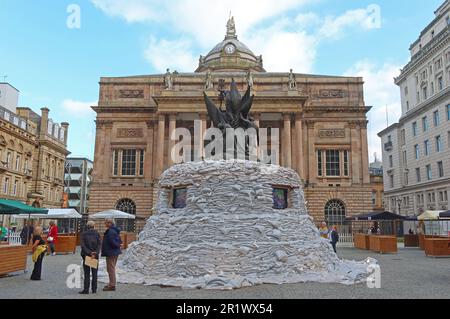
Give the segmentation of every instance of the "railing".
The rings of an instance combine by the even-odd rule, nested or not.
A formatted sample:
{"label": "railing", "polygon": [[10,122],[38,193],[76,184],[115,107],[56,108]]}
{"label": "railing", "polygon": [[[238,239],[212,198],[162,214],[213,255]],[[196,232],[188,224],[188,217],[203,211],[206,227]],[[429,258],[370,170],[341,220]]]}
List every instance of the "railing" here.
{"label": "railing", "polygon": [[349,233],[343,233],[339,234],[339,243],[342,244],[352,244],[353,246],[353,234]]}
{"label": "railing", "polygon": [[20,233],[18,233],[10,232],[8,236],[8,240],[9,244],[14,245],[21,245],[21,240]]}
{"label": "railing", "polygon": [[384,147],[385,151],[391,151],[393,148],[393,144],[392,142],[388,142],[384,144]]}

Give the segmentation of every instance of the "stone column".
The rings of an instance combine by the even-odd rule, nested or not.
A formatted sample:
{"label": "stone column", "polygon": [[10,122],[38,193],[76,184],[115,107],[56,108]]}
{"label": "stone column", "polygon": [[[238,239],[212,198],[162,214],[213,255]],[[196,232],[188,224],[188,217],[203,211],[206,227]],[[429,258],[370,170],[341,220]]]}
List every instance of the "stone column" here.
{"label": "stone column", "polygon": [[314,148],[315,132],[315,122],[311,120],[306,122],[307,126],[307,156],[308,160],[306,161],[305,165],[307,169],[304,171],[305,179],[314,184],[317,182],[317,160],[316,153]]}
{"label": "stone column", "polygon": [[145,159],[144,168],[144,177],[146,182],[152,182],[153,180],[153,169],[152,171],[153,163],[153,157],[154,135],[154,122],[152,121],[148,121],[147,124],[147,140],[146,153],[144,159]]}
{"label": "stone column", "polygon": [[176,129],[176,115],[177,114],[173,113],[169,115],[169,133],[168,152],[168,159],[169,167],[171,167],[174,163],[171,155],[172,149],[176,143],[177,141],[178,140],[173,141],[172,139],[172,135]]}
{"label": "stone column", "polygon": [[358,131],[358,123],[355,121],[350,121],[349,125],[351,140],[351,166],[352,183],[357,184],[362,184],[361,168],[362,162],[361,164],[360,141],[360,135]]}
{"label": "stone column", "polygon": [[206,135],[207,125],[207,118],[206,114],[201,114],[199,115],[200,119],[200,126],[201,124],[200,130],[201,134],[200,136],[199,147],[199,151],[201,159],[205,159],[204,139],[205,133]]}
{"label": "stone column", "polygon": [[157,148],[157,164],[156,177],[158,180],[163,171],[164,167],[164,156],[165,124],[165,115],[161,113],[158,117],[158,128],[157,141],[158,139]]}
{"label": "stone column", "polygon": [[295,156],[296,166],[295,164],[298,174],[299,174],[301,179],[304,179],[303,155],[303,135],[302,118],[302,114],[298,112],[295,116],[295,121],[296,143],[296,152]]}
{"label": "stone column", "polygon": [[68,133],[69,123],[65,122],[61,123],[61,125],[64,129],[64,143],[67,147],[68,136]]}
{"label": "stone column", "polygon": [[289,168],[291,167],[292,147],[291,134],[291,114],[283,114],[283,120],[284,124],[283,129],[282,141],[283,157],[282,155],[283,161],[283,166]]}
{"label": "stone column", "polygon": [[[113,122],[108,121],[105,124],[104,149],[104,158],[107,159],[102,166],[103,166],[104,171],[103,175],[106,180],[110,180],[110,178],[112,175],[112,158],[111,139],[113,124]],[[119,165],[118,170],[120,171],[121,167]]]}
{"label": "stone column", "polygon": [[[258,127],[259,130],[260,126],[260,113],[257,113],[253,115],[255,125]],[[257,149],[257,159],[262,159],[261,149],[259,144],[258,142]]]}
{"label": "stone column", "polygon": [[41,113],[40,130],[39,134],[40,132],[41,137],[47,135],[48,129],[48,125],[49,109],[45,107],[44,107],[42,108],[41,109]]}
{"label": "stone column", "polygon": [[362,179],[364,184],[369,184],[370,182],[369,168],[368,147],[367,126],[368,121],[362,121],[360,124],[361,149],[362,171]]}

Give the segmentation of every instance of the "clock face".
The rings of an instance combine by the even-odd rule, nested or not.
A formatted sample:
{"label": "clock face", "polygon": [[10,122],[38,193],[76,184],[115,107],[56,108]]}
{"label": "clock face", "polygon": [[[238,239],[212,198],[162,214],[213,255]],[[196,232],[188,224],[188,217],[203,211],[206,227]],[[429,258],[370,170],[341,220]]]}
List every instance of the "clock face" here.
{"label": "clock face", "polygon": [[230,44],[229,43],[226,47],[225,45],[225,52],[228,54],[232,54],[235,52],[235,48],[234,45]]}

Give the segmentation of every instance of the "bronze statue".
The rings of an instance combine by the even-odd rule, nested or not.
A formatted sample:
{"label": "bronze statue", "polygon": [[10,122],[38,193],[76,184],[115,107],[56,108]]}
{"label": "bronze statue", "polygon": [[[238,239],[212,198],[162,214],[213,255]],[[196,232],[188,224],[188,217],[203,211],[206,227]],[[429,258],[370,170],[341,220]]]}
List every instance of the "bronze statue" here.
{"label": "bronze statue", "polygon": [[[230,90],[225,92],[225,102],[226,110],[224,111],[217,107],[204,91],[204,97],[209,117],[216,128],[221,129],[225,141],[226,129],[229,128],[236,129],[241,128],[245,131],[251,128],[255,129],[257,135],[256,137],[258,141],[258,128],[249,114],[253,103],[254,95],[251,95],[251,87],[249,86],[243,98],[237,89],[236,82],[232,79]],[[247,136],[245,141],[245,145],[236,145],[236,139],[234,144],[238,148],[245,147],[245,153],[247,158],[249,154],[249,137]]]}

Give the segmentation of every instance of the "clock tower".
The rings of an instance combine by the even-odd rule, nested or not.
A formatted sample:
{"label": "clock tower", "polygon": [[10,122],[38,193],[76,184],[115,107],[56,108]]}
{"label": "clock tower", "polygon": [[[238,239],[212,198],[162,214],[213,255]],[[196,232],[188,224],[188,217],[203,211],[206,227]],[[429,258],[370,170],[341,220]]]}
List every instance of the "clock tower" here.
{"label": "clock tower", "polygon": [[234,17],[231,17],[227,23],[227,29],[225,39],[214,47],[205,57],[200,56],[199,68],[195,72],[200,73],[210,70],[216,72],[266,72],[263,67],[262,56],[257,56],[244,44],[238,40],[235,24]]}

